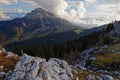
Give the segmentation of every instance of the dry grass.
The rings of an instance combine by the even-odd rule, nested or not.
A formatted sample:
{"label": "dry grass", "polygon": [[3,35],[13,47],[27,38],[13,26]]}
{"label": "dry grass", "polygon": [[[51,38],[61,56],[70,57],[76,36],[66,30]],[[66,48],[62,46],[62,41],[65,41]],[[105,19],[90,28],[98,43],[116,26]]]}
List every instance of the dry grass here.
{"label": "dry grass", "polygon": [[97,60],[93,61],[93,64],[97,65],[97,67],[103,69],[108,65],[113,64],[111,63],[116,63],[120,62],[120,56],[116,53],[110,53],[112,54],[108,54],[103,56],[97,56]]}
{"label": "dry grass", "polygon": [[19,57],[13,57],[7,58],[6,59],[5,54],[0,54],[0,65],[4,66],[4,68],[2,69],[0,69],[0,71],[2,71],[6,72],[10,70],[13,70],[15,65],[19,60]]}
{"label": "dry grass", "polygon": [[96,76],[100,76],[100,74],[98,73],[93,73],[86,70],[87,71],[80,70],[79,69],[77,74],[74,72],[73,71],[74,79],[72,80],[76,80],[77,76],[79,80],[87,80],[87,78],[85,78],[89,75],[91,75],[95,76],[95,79],[93,80],[96,80]]}

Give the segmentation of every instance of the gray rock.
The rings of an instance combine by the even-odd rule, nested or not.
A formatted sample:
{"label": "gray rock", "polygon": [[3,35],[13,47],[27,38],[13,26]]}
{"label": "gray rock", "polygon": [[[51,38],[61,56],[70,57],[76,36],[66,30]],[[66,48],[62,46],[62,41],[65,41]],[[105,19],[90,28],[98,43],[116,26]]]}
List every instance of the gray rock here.
{"label": "gray rock", "polygon": [[103,80],[101,77],[97,76],[96,75],[96,80]]}
{"label": "gray rock", "polygon": [[12,52],[6,52],[6,58],[13,57],[17,57],[17,55]]}
{"label": "gray rock", "polygon": [[82,70],[86,70],[88,69],[84,67],[78,64],[74,66],[77,68]]}
{"label": "gray rock", "polygon": [[108,74],[108,71],[104,70],[99,70],[95,72],[103,74]]}
{"label": "gray rock", "polygon": [[118,55],[120,55],[120,52],[118,52]]}
{"label": "gray rock", "polygon": [[26,54],[24,54],[21,59],[16,65],[14,70],[10,72],[7,73],[6,78],[8,80],[72,80],[73,76],[72,72],[73,70],[68,63],[62,60],[57,59],[55,58],[51,58],[51,59],[47,61],[44,59],[36,57],[29,56]]}
{"label": "gray rock", "polygon": [[112,50],[112,52],[115,52],[115,50]]}
{"label": "gray rock", "polygon": [[90,48],[90,49],[86,51],[86,54],[91,54],[94,50],[94,48]]}
{"label": "gray rock", "polygon": [[11,75],[12,77],[13,72],[11,69],[10,71],[8,71],[5,75],[5,77],[8,79]]}
{"label": "gray rock", "polygon": [[111,33],[109,33],[111,36],[120,38],[120,22],[116,21],[114,25],[114,29],[109,32]]}
{"label": "gray rock", "polygon": [[108,49],[108,47],[109,46],[105,45],[100,48],[102,49]]}
{"label": "gray rock", "polygon": [[109,75],[104,75],[101,77],[105,80],[115,80]]}
{"label": "gray rock", "polygon": [[21,61],[21,65],[24,65],[31,62],[32,60],[32,56],[31,58],[26,54],[25,53],[22,57],[20,63]]}
{"label": "gray rock", "polygon": [[5,76],[5,72],[0,72],[0,77],[1,77]]}
{"label": "gray rock", "polygon": [[86,80],[94,80],[96,78],[92,75],[88,75],[86,78],[88,79]]}
{"label": "gray rock", "polygon": [[90,57],[92,58],[89,58],[89,60],[96,60],[98,58],[94,57]]}
{"label": "gray rock", "polygon": [[120,75],[120,72],[116,71],[114,71],[113,74],[116,75]]}
{"label": "gray rock", "polygon": [[120,79],[120,72],[116,71],[112,73],[116,76],[117,76],[118,79]]}

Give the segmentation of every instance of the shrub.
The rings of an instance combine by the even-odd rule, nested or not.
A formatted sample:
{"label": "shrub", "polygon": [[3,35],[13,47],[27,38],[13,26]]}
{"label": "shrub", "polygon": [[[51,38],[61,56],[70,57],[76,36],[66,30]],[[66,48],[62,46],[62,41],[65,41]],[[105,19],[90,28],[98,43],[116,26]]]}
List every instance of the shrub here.
{"label": "shrub", "polygon": [[120,61],[120,55],[119,55],[116,53],[112,53],[104,56],[97,56],[97,60],[96,60],[91,63],[95,64],[98,68],[104,69],[108,66],[114,63],[119,63]]}

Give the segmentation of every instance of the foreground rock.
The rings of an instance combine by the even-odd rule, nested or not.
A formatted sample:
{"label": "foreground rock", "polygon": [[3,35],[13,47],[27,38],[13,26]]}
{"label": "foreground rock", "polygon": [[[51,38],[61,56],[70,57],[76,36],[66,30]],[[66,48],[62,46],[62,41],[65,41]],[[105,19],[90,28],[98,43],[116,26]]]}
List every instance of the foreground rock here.
{"label": "foreground rock", "polygon": [[[85,68],[86,63],[88,60],[92,61],[96,60],[96,58],[95,56],[91,56],[91,54],[95,54],[97,52],[103,51],[101,50],[104,49],[109,48],[106,46],[104,46],[100,48],[101,49],[97,51],[93,48],[92,48],[81,53],[81,60],[80,58],[77,62],[79,63],[74,66],[69,65],[66,61],[60,60],[61,59],[52,58],[47,61],[46,59],[37,57],[29,56],[26,54],[25,54],[21,57],[17,57],[17,55],[11,52],[6,52],[5,49],[1,48],[1,54],[5,54],[1,56],[2,59],[0,63],[2,63],[3,60],[3,58],[6,64],[0,66],[0,80],[117,80],[111,76],[113,75],[109,75],[111,74],[115,74],[112,76],[116,76],[118,80],[120,79],[120,72],[118,71],[110,72],[103,70],[96,71],[92,70],[89,70],[86,66]],[[12,66],[8,64],[9,63],[14,62],[16,60],[16,62],[14,64],[12,63]],[[10,59],[12,58],[20,58],[20,59]],[[7,65],[9,66],[6,66],[6,65],[7,64]],[[10,67],[9,69],[7,68]],[[5,70],[8,69],[7,71]]]}
{"label": "foreground rock", "polygon": [[53,58],[51,58],[51,59],[47,61],[44,59],[36,57],[29,56],[25,54],[24,54],[21,59],[16,65],[14,70],[13,71],[9,71],[6,75],[6,80],[73,80],[72,69],[65,61]]}

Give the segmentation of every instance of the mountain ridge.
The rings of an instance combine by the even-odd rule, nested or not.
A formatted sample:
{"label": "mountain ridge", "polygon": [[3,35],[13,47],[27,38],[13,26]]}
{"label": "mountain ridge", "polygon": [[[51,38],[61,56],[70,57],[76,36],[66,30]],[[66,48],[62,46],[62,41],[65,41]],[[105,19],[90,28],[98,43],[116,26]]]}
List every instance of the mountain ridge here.
{"label": "mountain ridge", "polygon": [[[1,37],[0,35],[1,40],[0,42],[3,41],[5,41],[9,43],[10,42],[25,40],[31,38],[32,38],[40,34],[46,34],[44,33],[49,32],[49,34],[56,32],[54,28],[58,29],[58,28],[57,27],[59,27],[59,29],[61,29],[62,32],[74,29],[75,28],[77,28],[81,29],[81,27],[75,25],[66,20],[62,19],[59,18],[54,15],[53,14],[46,11],[40,8],[38,8],[32,11],[31,12],[31,13],[26,14],[26,16],[22,18],[18,18],[8,21],[1,21],[0,24],[0,33]],[[4,38],[3,40],[1,39]],[[59,34],[59,30],[58,31]]]}

